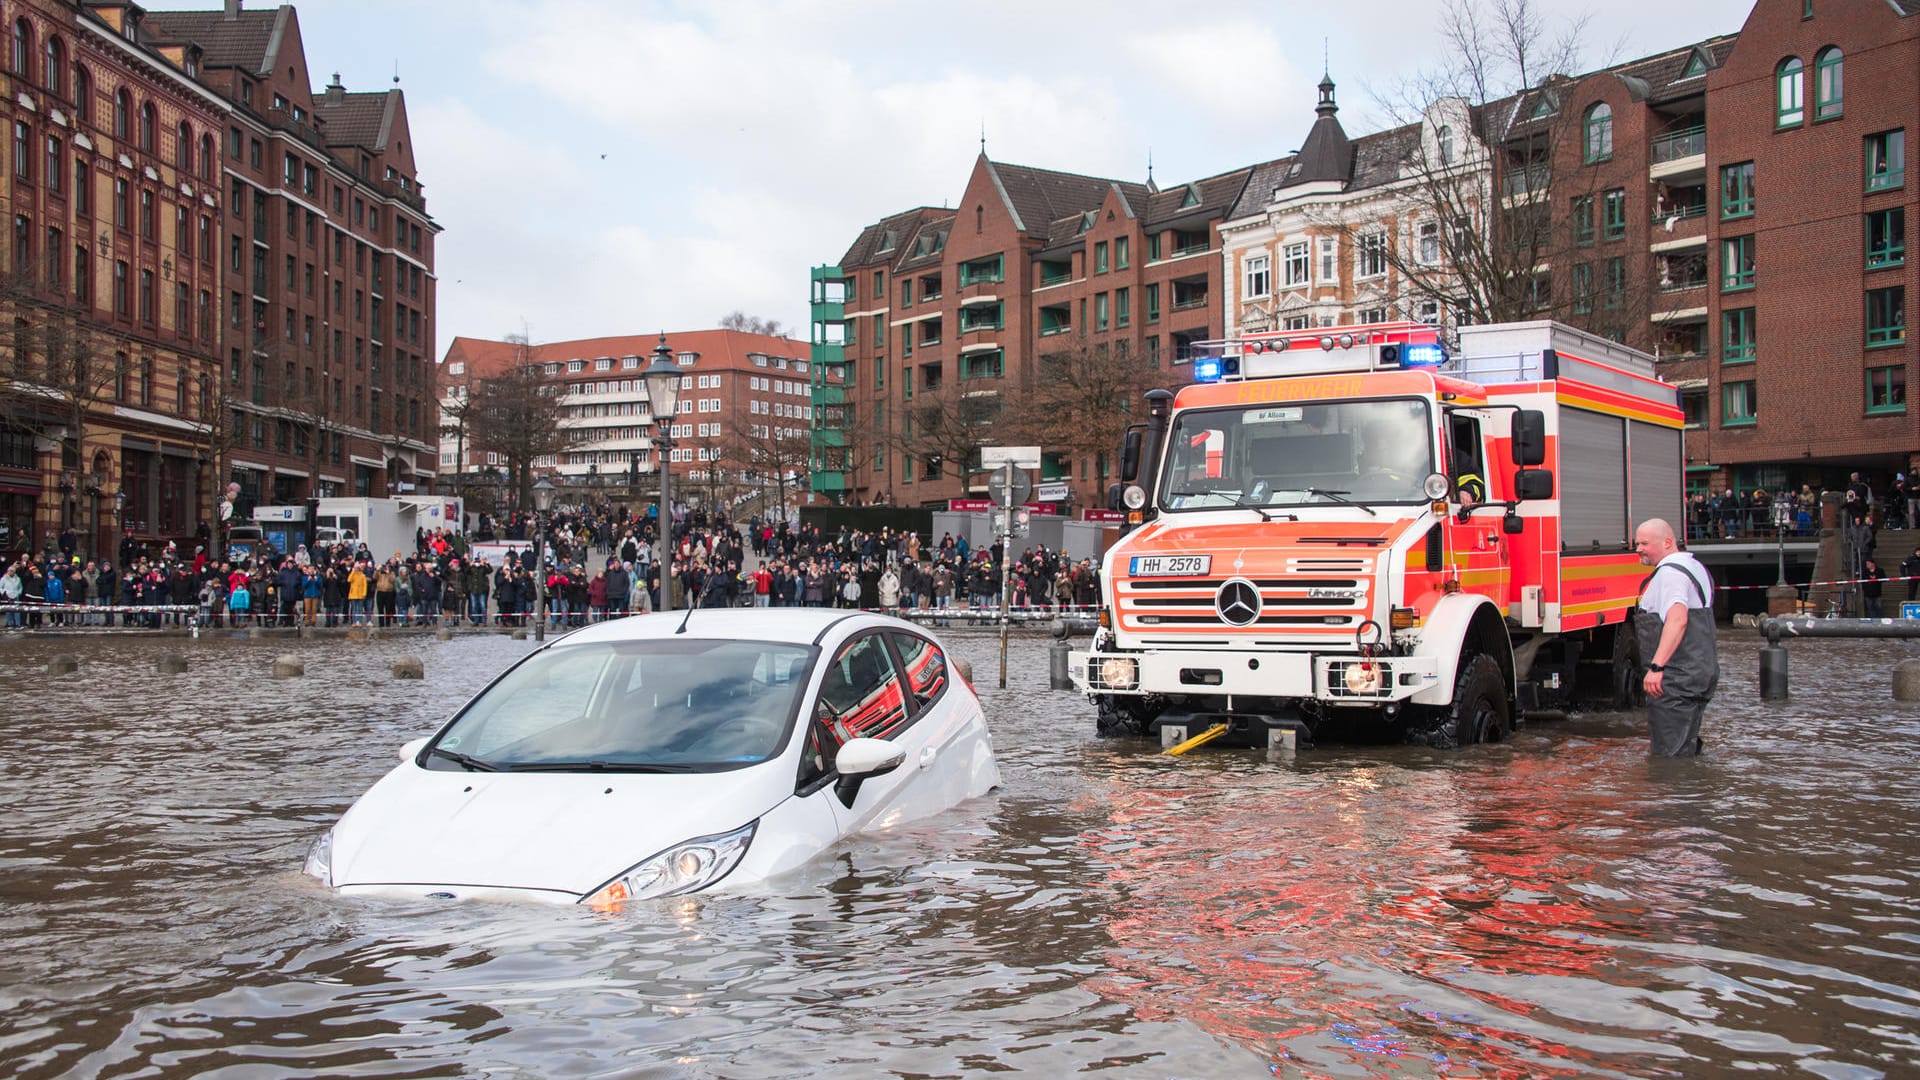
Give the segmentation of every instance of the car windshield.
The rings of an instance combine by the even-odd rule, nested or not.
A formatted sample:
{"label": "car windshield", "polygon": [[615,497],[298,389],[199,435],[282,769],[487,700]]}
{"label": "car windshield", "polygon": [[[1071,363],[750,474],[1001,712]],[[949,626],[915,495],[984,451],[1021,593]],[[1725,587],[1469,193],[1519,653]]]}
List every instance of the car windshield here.
{"label": "car windshield", "polygon": [[467,706],[429,748],[426,764],[435,769],[485,768],[506,771],[583,771],[606,770],[684,772],[722,771],[764,761],[780,753],[815,650],[790,643],[727,640],[671,639],[555,646],[527,658]]}
{"label": "car windshield", "polygon": [[1166,510],[1211,510],[1236,506],[1270,507],[1326,503],[1413,503],[1426,501],[1422,483],[1434,470],[1434,437],[1428,400],[1419,398],[1327,402],[1305,402],[1226,409],[1192,410],[1179,414],[1172,424],[1158,502]]}

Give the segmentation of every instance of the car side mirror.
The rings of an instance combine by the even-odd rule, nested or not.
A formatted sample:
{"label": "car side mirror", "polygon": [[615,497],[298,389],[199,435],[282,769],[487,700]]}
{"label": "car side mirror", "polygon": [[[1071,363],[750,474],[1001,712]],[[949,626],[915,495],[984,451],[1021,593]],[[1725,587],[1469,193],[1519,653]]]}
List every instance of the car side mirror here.
{"label": "car side mirror", "polygon": [[1136,425],[1128,427],[1123,438],[1120,465],[1120,479],[1123,484],[1136,482],[1138,476],[1144,433],[1144,427]]}
{"label": "car side mirror", "polygon": [[400,762],[410,762],[415,759],[430,741],[430,737],[420,737],[404,743],[400,748],[398,754]]}
{"label": "car side mirror", "polygon": [[1554,479],[1552,471],[1542,468],[1526,468],[1517,471],[1515,475],[1515,495],[1520,500],[1535,500],[1552,498],[1554,490]]}
{"label": "car side mirror", "polygon": [[860,788],[866,779],[888,773],[900,767],[905,759],[905,749],[897,743],[864,737],[851,739],[841,745],[835,754],[835,771],[840,775],[835,787],[836,794],[844,806],[851,808]]}
{"label": "car side mirror", "polygon": [[1517,410],[1512,426],[1511,449],[1513,464],[1524,468],[1541,465],[1545,462],[1546,438],[1544,413],[1540,410]]}

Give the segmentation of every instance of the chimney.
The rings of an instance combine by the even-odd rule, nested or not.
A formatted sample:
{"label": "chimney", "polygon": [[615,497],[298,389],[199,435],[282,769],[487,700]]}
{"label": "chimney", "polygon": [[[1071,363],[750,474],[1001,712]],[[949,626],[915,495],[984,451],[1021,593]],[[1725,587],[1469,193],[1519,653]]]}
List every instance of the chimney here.
{"label": "chimney", "polygon": [[243,0],[225,0],[225,19],[229,21],[236,20],[240,13]]}

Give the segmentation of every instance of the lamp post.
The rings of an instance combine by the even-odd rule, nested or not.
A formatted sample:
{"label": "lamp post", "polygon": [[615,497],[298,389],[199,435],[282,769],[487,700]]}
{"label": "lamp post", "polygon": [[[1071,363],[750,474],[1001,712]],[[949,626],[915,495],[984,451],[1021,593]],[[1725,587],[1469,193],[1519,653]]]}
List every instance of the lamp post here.
{"label": "lamp post", "polygon": [[659,453],[660,492],[658,518],[660,552],[656,564],[661,570],[662,589],[658,611],[671,611],[672,551],[670,458],[675,443],[668,433],[674,416],[681,376],[663,332],[656,347],[652,351],[653,359],[643,373],[648,395],[648,408],[655,429],[653,443]]}
{"label": "lamp post", "polygon": [[535,524],[534,570],[536,585],[536,597],[534,631],[534,641],[544,641],[546,596],[544,565],[546,524],[547,514],[551,510],[555,495],[554,485],[544,477],[532,487],[536,511]]}
{"label": "lamp post", "polygon": [[1772,510],[1777,536],[1777,550],[1778,572],[1776,587],[1783,587],[1788,585],[1784,568],[1784,533],[1793,516],[1794,510],[1791,499],[1783,494],[1775,497],[1772,506]]}

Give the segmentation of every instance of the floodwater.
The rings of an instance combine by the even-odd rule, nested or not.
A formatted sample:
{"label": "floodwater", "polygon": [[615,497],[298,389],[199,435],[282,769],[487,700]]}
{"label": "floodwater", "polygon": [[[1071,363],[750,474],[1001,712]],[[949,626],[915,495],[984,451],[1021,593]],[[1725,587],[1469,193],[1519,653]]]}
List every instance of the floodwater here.
{"label": "floodwater", "polygon": [[[997,641],[983,632],[951,632],[987,697],[1005,788],[935,819],[846,842],[805,870],[752,893],[642,903],[618,914],[514,905],[368,902],[331,897],[299,872],[306,845],[391,763],[401,742],[429,731],[481,680],[531,647],[499,636],[333,641],[19,639],[0,642],[0,1068],[8,1076],[951,1076],[1006,1072],[1148,1076],[1705,1076],[1748,1070],[1839,1078],[1920,1071],[1920,841],[1915,838],[1920,707],[1890,701],[1891,665],[1917,651],[1900,642],[1792,642],[1794,701],[1763,707],[1755,691],[1756,638],[1726,635],[1722,696],[1707,717],[1707,759],[1651,762],[1630,715],[1532,723],[1506,744],[1460,751],[1325,747],[1279,763],[1240,750],[1167,758],[1145,743],[1096,741],[1082,700],[1047,688],[1043,642],[1017,640],[1009,691],[994,691]],[[408,652],[425,658],[424,682],[392,682],[390,660]],[[306,678],[269,680],[272,656],[298,650]],[[175,648],[190,656],[189,675],[155,674],[154,657]],[[78,674],[49,678],[44,662],[61,650],[82,656]]]}

